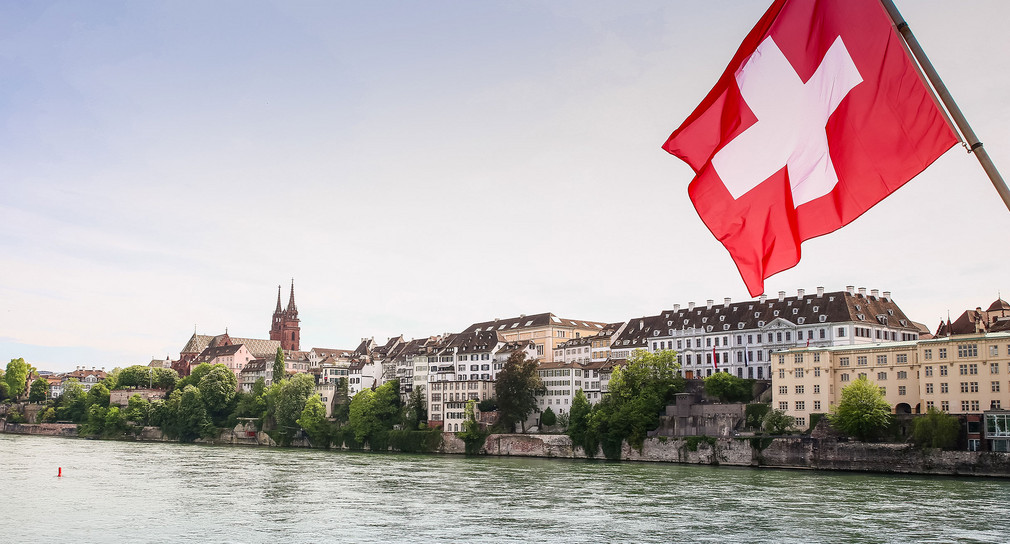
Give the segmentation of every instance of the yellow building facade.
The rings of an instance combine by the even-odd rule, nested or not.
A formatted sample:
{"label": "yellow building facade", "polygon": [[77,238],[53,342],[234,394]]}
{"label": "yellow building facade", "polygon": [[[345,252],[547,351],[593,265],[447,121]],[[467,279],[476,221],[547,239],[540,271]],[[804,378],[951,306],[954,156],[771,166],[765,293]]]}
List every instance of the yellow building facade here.
{"label": "yellow building facade", "polygon": [[781,409],[796,419],[796,425],[801,428],[808,426],[811,414],[829,412],[838,402],[842,389],[861,375],[881,387],[893,413],[924,413],[930,406],[952,414],[980,414],[984,411],[1010,408],[1010,333],[981,333],[914,341],[818,348],[796,348],[776,353],[772,371],[773,408]]}

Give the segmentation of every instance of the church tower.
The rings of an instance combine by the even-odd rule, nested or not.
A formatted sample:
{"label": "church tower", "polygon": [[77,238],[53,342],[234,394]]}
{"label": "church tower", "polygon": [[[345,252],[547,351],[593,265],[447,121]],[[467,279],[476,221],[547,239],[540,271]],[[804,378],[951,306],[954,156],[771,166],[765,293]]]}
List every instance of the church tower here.
{"label": "church tower", "polygon": [[280,341],[282,349],[289,351],[298,351],[300,343],[300,328],[297,308],[295,302],[293,279],[292,281],[290,295],[288,304],[286,309],[282,309],[281,300],[281,286],[278,286],[278,295],[275,310],[273,314],[270,335],[270,339]]}

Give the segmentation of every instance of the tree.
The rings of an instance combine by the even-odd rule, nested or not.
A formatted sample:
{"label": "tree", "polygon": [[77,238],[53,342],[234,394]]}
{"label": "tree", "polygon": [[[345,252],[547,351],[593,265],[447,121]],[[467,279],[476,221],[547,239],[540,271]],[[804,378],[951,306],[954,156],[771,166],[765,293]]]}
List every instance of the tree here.
{"label": "tree", "polygon": [[552,409],[549,407],[541,413],[541,425],[547,427],[555,425],[557,422],[557,416]]}
{"label": "tree", "polygon": [[284,379],[286,375],[285,368],[285,361],[283,349],[278,347],[276,352],[273,366],[272,377],[273,383],[277,383]]}
{"label": "tree", "polygon": [[38,378],[31,384],[29,395],[29,402],[36,403],[40,403],[46,400],[49,387],[48,382],[42,378]]}
{"label": "tree", "polygon": [[423,386],[419,386],[413,389],[409,395],[405,408],[404,423],[405,430],[413,430],[423,428],[427,418],[426,397]]}
{"label": "tree", "polygon": [[913,437],[914,441],[921,446],[926,447],[946,449],[953,449],[956,445],[960,429],[960,424],[957,418],[931,406],[925,415],[916,418],[914,422]]}
{"label": "tree", "polygon": [[237,394],[239,398],[236,409],[236,416],[240,417],[261,419],[265,417],[267,409],[267,402],[265,396],[265,379],[261,377],[254,382],[251,392],[243,394],[241,393]]}
{"label": "tree", "polygon": [[4,377],[5,382],[8,387],[8,396],[16,401],[24,392],[27,387],[27,380],[29,373],[28,366],[22,357],[17,359],[13,359],[8,363]]}
{"label": "tree", "polygon": [[225,426],[225,422],[233,412],[235,407],[232,402],[235,398],[237,387],[237,379],[232,371],[222,364],[217,363],[201,379],[198,387],[208,415],[216,426],[220,427]]}
{"label": "tree", "polygon": [[200,382],[205,375],[210,372],[213,366],[208,363],[201,363],[192,369],[189,375],[179,380],[175,385],[176,388],[181,390],[190,385],[198,387]]}
{"label": "tree", "polygon": [[348,425],[353,433],[355,441],[362,443],[367,443],[372,450],[385,450],[388,444],[388,433],[398,421],[400,410],[399,386],[397,380],[392,380],[373,390],[365,389],[354,396],[349,406]]}
{"label": "tree", "polygon": [[274,415],[277,429],[278,443],[282,446],[289,446],[299,428],[297,420],[301,415],[307,401],[315,388],[314,378],[307,374],[297,374],[291,378],[272,385],[271,390],[276,386],[280,386],[274,393],[276,397]]}
{"label": "tree", "polygon": [[57,411],[57,416],[58,420],[68,421],[79,423],[83,421],[87,414],[87,397],[81,384],[75,379],[72,378],[64,381],[63,386],[63,392],[60,398],[60,405]]}
{"label": "tree", "polygon": [[891,414],[890,407],[879,387],[874,383],[869,382],[865,376],[861,376],[842,390],[839,402],[832,410],[828,417],[832,426],[844,433],[863,441],[875,438],[889,427],[891,420]]}
{"label": "tree", "polygon": [[752,400],[753,380],[747,380],[737,377],[725,372],[718,372],[704,379],[704,385],[705,393],[711,396],[719,398],[721,402],[725,403],[746,402]]}
{"label": "tree", "polygon": [[141,426],[150,425],[152,408],[150,402],[144,399],[138,394],[134,394],[128,400],[128,405],[125,414],[127,420]]}
{"label": "tree", "polygon": [[325,407],[322,402],[319,394],[314,394],[306,401],[305,406],[297,423],[307,434],[311,443],[315,447],[319,447],[329,449],[332,437],[331,426],[326,418],[325,411]]}
{"label": "tree", "polygon": [[110,393],[108,388],[101,382],[91,387],[91,388],[86,395],[86,405],[90,411],[90,406],[97,405],[106,408],[109,406],[110,400]]}
{"label": "tree", "polygon": [[200,390],[192,385],[187,385],[181,392],[177,391],[173,392],[172,398],[178,393],[178,402],[174,417],[174,430],[179,440],[185,442],[191,442],[200,437],[212,437],[215,431],[211,421],[207,414]]}
{"label": "tree", "polygon": [[602,446],[604,454],[611,458],[619,457],[623,441],[640,450],[649,431],[657,428],[660,422],[659,416],[668,404],[672,403],[676,394],[684,390],[686,381],[676,373],[680,367],[676,360],[676,352],[669,350],[652,353],[642,350],[636,350],[629,359],[627,367],[615,369],[610,380],[609,392],[593,410],[581,443],[587,455],[594,455],[598,447]]}
{"label": "tree", "polygon": [[583,390],[581,388],[576,391],[569,413],[569,422],[567,432],[575,445],[583,446],[588,426],[589,418],[592,408]]}
{"label": "tree", "polygon": [[516,423],[521,424],[522,432],[526,432],[526,420],[537,408],[536,397],[544,388],[538,372],[538,360],[527,358],[525,352],[518,350],[512,353],[498,374],[495,383],[495,395],[498,405],[500,423],[507,429],[514,432]]}
{"label": "tree", "polygon": [[784,434],[794,426],[795,422],[795,418],[786,414],[786,411],[776,409],[770,410],[764,415],[762,423],[765,430],[772,434]]}
{"label": "tree", "polygon": [[[130,387],[137,388],[150,388],[168,389],[174,386],[178,380],[178,373],[173,369],[146,366],[142,365],[133,365],[119,371],[116,380],[116,388],[121,389]],[[198,385],[198,377],[195,381],[194,385]]]}

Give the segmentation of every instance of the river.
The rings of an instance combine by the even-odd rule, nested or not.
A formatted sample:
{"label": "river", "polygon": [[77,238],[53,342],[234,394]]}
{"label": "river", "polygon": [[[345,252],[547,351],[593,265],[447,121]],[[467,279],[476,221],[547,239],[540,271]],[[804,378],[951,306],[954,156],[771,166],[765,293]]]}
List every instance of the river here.
{"label": "river", "polygon": [[924,477],[615,462],[393,454],[104,441],[0,434],[0,542],[240,542],[563,542],[601,544],[613,542],[1007,542],[1010,538],[1010,481],[978,478]]}

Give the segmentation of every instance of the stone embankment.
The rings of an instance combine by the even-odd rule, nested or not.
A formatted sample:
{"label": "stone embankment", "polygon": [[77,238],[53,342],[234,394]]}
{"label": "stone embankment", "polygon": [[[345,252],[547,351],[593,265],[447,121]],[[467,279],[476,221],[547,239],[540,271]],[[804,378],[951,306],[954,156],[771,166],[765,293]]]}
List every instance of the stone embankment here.
{"label": "stone embankment", "polygon": [[[955,451],[921,449],[905,444],[880,444],[842,441],[832,438],[790,437],[764,438],[729,438],[690,437],[686,438],[646,438],[641,452],[625,444],[621,454],[621,460],[709,465],[832,470],[889,473],[1010,477],[1010,453]],[[566,435],[532,435],[492,434],[486,440],[482,451],[485,455],[582,459],[588,458],[581,448],[575,447]],[[463,441],[447,432],[443,440],[442,453],[462,454],[464,450]],[[604,459],[601,451],[594,458]]]}
{"label": "stone embankment", "polygon": [[[799,437],[716,438],[704,437],[670,438],[664,437],[646,439],[641,451],[624,444],[620,460],[692,464],[913,474],[984,476],[1010,478],[1010,453],[990,452],[946,451],[916,448],[905,444],[867,443],[803,436]],[[488,436],[481,451],[483,455],[575,459],[587,459],[585,452],[564,435],[493,434]],[[224,430],[214,439],[197,441],[201,443],[223,445],[277,446],[267,434],[240,426],[235,429]],[[0,432],[4,433],[72,437],[77,437],[77,426],[73,424],[14,424],[0,418]],[[438,454],[465,454],[465,443],[453,433],[445,433]],[[135,439],[141,441],[167,441],[157,427],[145,427]],[[291,444],[296,447],[309,447],[308,440],[300,439]],[[602,452],[597,452],[596,459],[604,459]]]}

